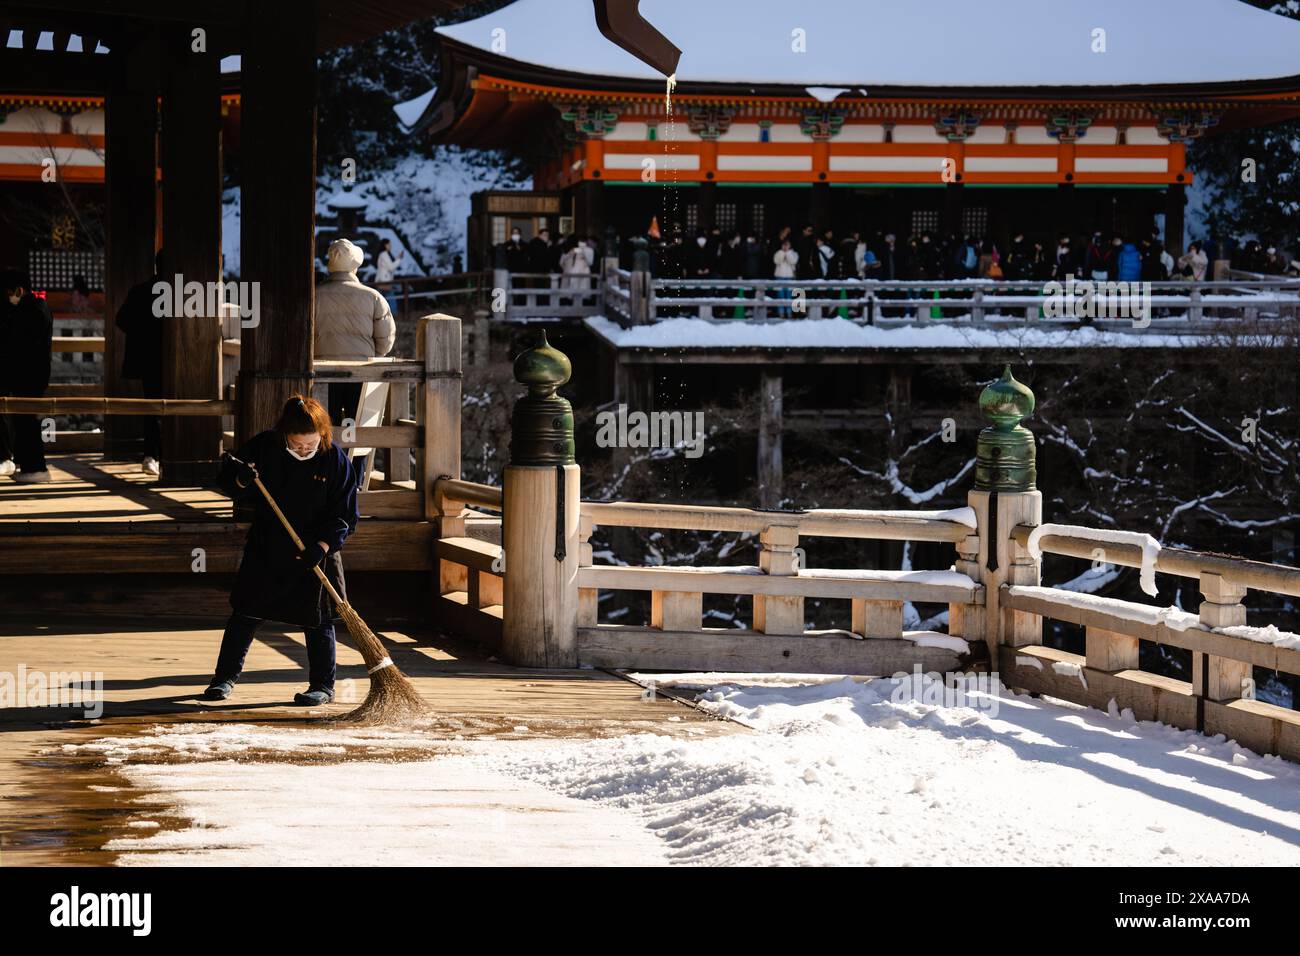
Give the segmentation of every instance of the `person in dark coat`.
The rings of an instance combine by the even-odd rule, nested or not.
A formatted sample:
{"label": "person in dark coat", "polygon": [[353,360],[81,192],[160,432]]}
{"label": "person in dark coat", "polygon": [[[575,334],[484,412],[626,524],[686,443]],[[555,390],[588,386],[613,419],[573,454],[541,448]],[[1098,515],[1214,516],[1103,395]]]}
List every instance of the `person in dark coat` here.
{"label": "person in dark coat", "polygon": [[756,279],[764,276],[764,249],[757,237],[751,234],[746,239],[743,246],[743,277],[747,279]]}
{"label": "person in dark coat", "polygon": [[1086,251],[1083,268],[1083,278],[1090,280],[1101,281],[1109,277],[1112,261],[1116,253],[1112,246],[1107,245],[1100,230],[1095,230]]}
{"label": "person in dark coat", "polygon": [[[163,318],[155,314],[155,284],[164,280],[163,252],[159,250],[155,257],[155,273],[151,278],[130,288],[115,318],[115,324],[126,336],[121,376],[125,379],[140,379],[144,398],[159,398],[163,397]],[[161,417],[144,416],[142,424],[143,434],[142,467],[145,472],[156,476],[160,473],[161,443]]]}
{"label": "person in dark coat", "polygon": [[796,265],[796,278],[802,280],[821,278],[820,267],[817,256],[817,241],[811,225],[804,225],[801,234],[793,244],[794,251],[798,254],[798,261]]}
{"label": "person in dark coat", "polygon": [[[30,281],[24,273],[11,269],[0,276],[0,393],[16,397],[43,398],[50,380],[53,321],[44,299],[35,296],[30,289]],[[40,415],[12,415],[10,432],[0,425],[0,474],[11,474],[17,483],[50,482],[41,434]]]}
{"label": "person in dark coat", "polygon": [[[318,565],[342,598],[347,599],[340,550],[358,523],[357,478],[342,448],[332,441],[329,413],[315,400],[297,394],[288,400],[275,427],[253,437],[232,457],[225,457],[219,479],[222,489],[233,498],[251,500],[255,510],[230,603],[233,611],[227,622],[214,675],[204,696],[211,701],[228,698],[242,671],[245,658],[260,623],[270,620],[305,628],[309,666],[308,691],[295,695],[295,703],[316,706],[333,699],[335,678],[335,606],[313,570]],[[254,483],[258,476],[307,547],[301,554]]]}

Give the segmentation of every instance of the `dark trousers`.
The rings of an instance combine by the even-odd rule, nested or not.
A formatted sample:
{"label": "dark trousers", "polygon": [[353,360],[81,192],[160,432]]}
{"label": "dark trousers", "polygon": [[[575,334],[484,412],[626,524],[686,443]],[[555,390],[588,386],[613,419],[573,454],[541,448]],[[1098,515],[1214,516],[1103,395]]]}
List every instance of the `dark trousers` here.
{"label": "dark trousers", "polygon": [[23,472],[32,472],[45,471],[47,467],[41,432],[41,419],[35,415],[16,415],[11,418],[13,429],[13,456],[18,469]]}
{"label": "dark trousers", "polygon": [[342,426],[344,419],[355,419],[362,390],[362,383],[334,383],[328,385],[328,393],[327,397],[328,409],[332,422],[337,426]]}
{"label": "dark trousers", "polygon": [[[225,681],[236,682],[241,675],[247,653],[253,641],[257,629],[264,620],[233,612],[227,622],[212,684]],[[335,628],[332,621],[326,621],[321,627],[305,629],[309,669],[309,685],[313,688],[320,687],[332,690],[335,684],[336,666]]]}
{"label": "dark trousers", "polygon": [[[145,416],[142,423],[143,441],[143,455],[161,461],[161,418],[154,416]],[[142,391],[145,398],[162,398],[163,394],[161,372],[156,375],[147,375],[142,378]]]}
{"label": "dark trousers", "polygon": [[[41,435],[41,421],[43,416],[23,414],[8,415],[6,428],[5,416],[0,416],[0,461],[12,458],[19,470],[27,472],[43,471],[47,469],[44,444]],[[39,383],[20,383],[6,393],[14,397],[43,397],[47,387]]]}

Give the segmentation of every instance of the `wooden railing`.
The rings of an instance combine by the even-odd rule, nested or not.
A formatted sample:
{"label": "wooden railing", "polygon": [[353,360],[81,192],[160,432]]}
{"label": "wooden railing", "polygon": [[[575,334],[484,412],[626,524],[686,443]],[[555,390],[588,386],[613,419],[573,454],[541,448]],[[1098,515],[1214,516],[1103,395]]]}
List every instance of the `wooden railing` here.
{"label": "wooden railing", "polygon": [[[967,606],[982,605],[984,587],[958,571],[842,570],[804,568],[799,544],[802,537],[831,536],[844,538],[958,542],[970,535],[974,512],[933,512],[813,511],[778,513],[736,508],[654,504],[583,502],[579,523],[577,659],[583,665],[653,669],[724,670],[784,670],[809,673],[891,673],[920,664],[926,669],[954,670],[965,658],[966,645],[952,636],[903,630],[903,603],[911,601]],[[597,525],[752,533],[759,536],[761,551],[757,567],[685,567],[594,565],[590,538]],[[598,623],[597,604],[600,590],[650,592],[649,626]],[[711,628],[703,626],[704,594],[749,595],[753,601],[753,629]],[[850,601],[850,617],[843,630],[806,631],[803,602],[810,597]]]}
{"label": "wooden railing", "polygon": [[[1005,614],[1020,620],[1005,627],[999,663],[1005,683],[1103,709],[1130,710],[1137,719],[1154,720],[1211,734],[1221,733],[1254,750],[1300,759],[1300,712],[1255,700],[1253,668],[1300,676],[1300,636],[1248,625],[1245,598],[1249,590],[1300,597],[1300,569],[1197,551],[1160,548],[1148,571],[1197,579],[1202,599],[1196,613],[1052,587],[1005,584],[999,600]],[[1105,533],[1071,528],[1042,534],[1037,543],[1042,552],[1141,568],[1142,547],[1117,541]],[[1190,652],[1193,679],[1185,681],[1140,670],[1139,645],[1142,640]],[[1074,654],[1042,645],[1042,618],[1070,623],[1085,628],[1085,654]],[[1012,531],[1017,548],[1027,548],[1033,528],[1021,524]]]}
{"label": "wooden railing", "polygon": [[504,558],[500,535],[500,520],[489,520],[468,508],[483,509],[500,513],[504,508],[502,488],[442,476],[434,484],[433,503],[437,526],[434,553],[437,569],[436,617],[443,625],[495,647],[500,644],[504,609]]}

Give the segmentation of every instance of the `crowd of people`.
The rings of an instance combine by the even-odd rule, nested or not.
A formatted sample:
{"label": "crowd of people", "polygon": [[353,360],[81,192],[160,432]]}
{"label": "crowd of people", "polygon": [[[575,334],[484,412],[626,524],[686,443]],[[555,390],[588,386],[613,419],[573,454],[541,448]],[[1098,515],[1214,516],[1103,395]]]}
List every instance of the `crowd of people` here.
{"label": "crowd of people", "polygon": [[[1163,282],[1180,279],[1204,281],[1222,252],[1213,241],[1195,241],[1177,258],[1167,250],[1157,229],[1136,237],[1097,229],[1089,235],[1059,234],[1054,242],[1029,238],[1022,230],[1001,244],[986,235],[916,233],[901,240],[896,233],[878,230],[871,234],[856,230],[839,237],[832,228],[819,233],[809,224],[797,233],[788,225],[769,238],[738,231],[700,230],[689,243],[679,231],[666,240],[655,234],[647,235],[653,275],[666,279],[748,279],[925,281],[987,279],[1042,281],[1077,279]],[[526,242],[517,228],[509,240],[498,247],[498,265],[512,272],[587,276],[594,270],[597,240],[572,235],[553,243],[546,228]],[[1232,267],[1266,275],[1296,275],[1300,266],[1279,249],[1251,239],[1231,251]]]}
{"label": "crowd of people", "polygon": [[963,233],[939,237],[925,231],[902,240],[893,232],[878,231],[869,236],[857,230],[839,238],[831,228],[818,234],[807,224],[797,235],[787,226],[767,241],[737,231],[725,236],[718,229],[699,232],[690,246],[678,235],[667,242],[652,244],[652,271],[659,277],[675,279],[752,279],[924,281],[990,279],[1049,281],[1069,278],[1120,281],[1168,281],[1177,277],[1203,281],[1216,252],[1200,242],[1191,243],[1186,253],[1176,259],[1163,246],[1158,231],[1136,238],[1095,230],[1092,235],[1077,238],[1063,233],[1051,244],[1017,231],[1003,247],[989,237]]}

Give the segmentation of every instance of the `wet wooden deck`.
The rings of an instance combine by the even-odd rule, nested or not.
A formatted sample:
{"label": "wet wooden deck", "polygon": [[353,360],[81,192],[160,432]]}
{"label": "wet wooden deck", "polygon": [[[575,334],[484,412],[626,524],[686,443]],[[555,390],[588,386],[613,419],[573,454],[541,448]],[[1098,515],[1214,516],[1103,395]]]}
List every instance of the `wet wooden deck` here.
{"label": "wet wooden deck", "polygon": [[[102,673],[104,713],[97,721],[85,720],[82,708],[16,707],[0,710],[0,780],[4,780],[0,809],[0,865],[108,865],[116,858],[102,847],[110,838],[140,834],[128,826],[142,811],[124,780],[103,758],[63,748],[102,737],[147,733],[159,724],[218,721],[252,722],[283,727],[304,727],[323,716],[347,712],[354,704],[339,700],[325,708],[307,709],[290,705],[293,693],[305,687],[306,657],[302,634],[266,627],[252,646],[242,680],[230,700],[209,704],[195,698],[207,684],[220,642],[220,621],[172,625],[153,621],[72,620],[47,614],[5,620],[0,630],[0,673],[59,673],[62,686],[77,679],[68,672]],[[471,738],[603,737],[640,732],[692,736],[746,732],[740,725],[716,719],[663,695],[647,699],[639,686],[615,674],[592,670],[536,671],[511,668],[488,659],[471,647],[434,635],[382,630],[399,665],[413,679],[432,709],[431,737],[449,742]],[[360,655],[340,631],[338,696],[363,699],[368,683]]]}

